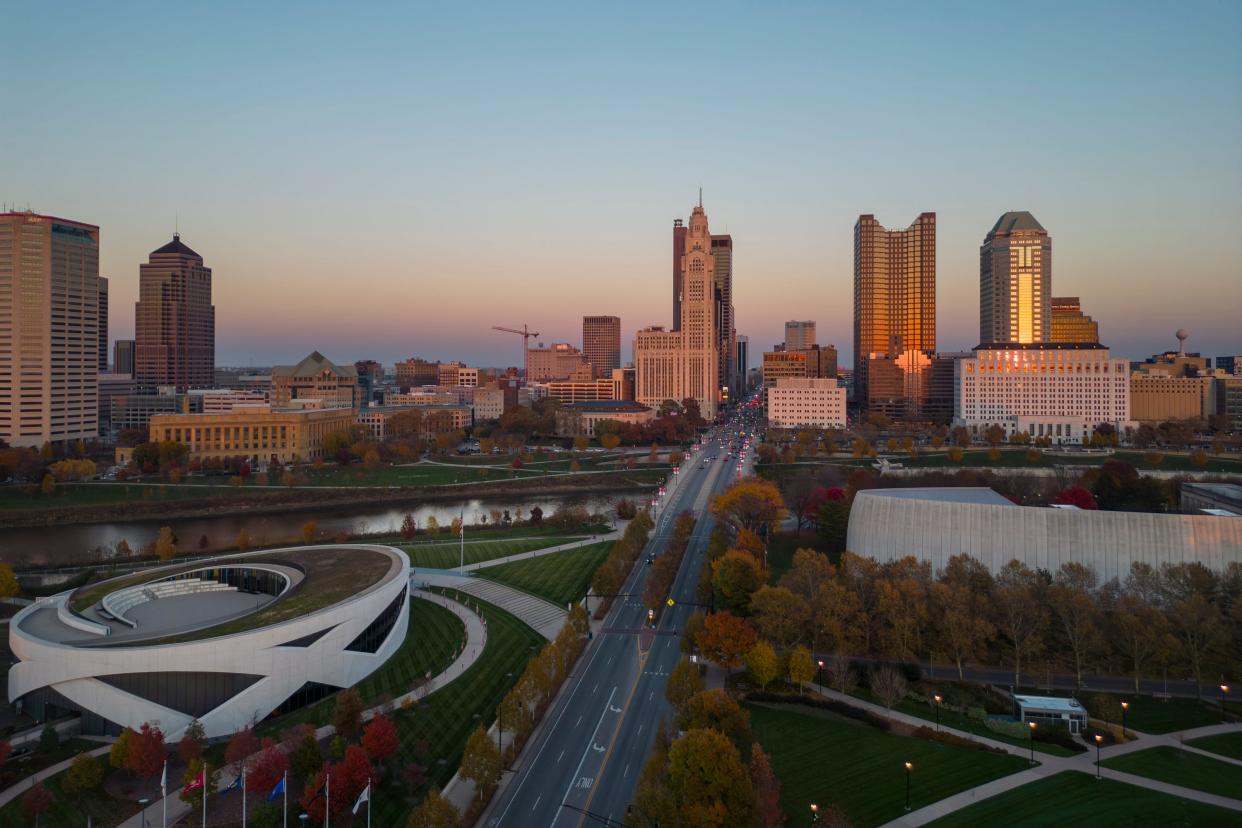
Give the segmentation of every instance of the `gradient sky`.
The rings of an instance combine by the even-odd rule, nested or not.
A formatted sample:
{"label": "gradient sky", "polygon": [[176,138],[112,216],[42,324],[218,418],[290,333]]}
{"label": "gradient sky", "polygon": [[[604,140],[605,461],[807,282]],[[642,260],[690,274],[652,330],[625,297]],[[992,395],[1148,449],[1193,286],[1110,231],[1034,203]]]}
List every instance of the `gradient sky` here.
{"label": "gradient sky", "polygon": [[179,228],[214,271],[218,365],[295,361],[315,347],[337,361],[417,355],[485,365],[519,364],[519,340],[488,327],[528,323],[548,341],[579,341],[582,314],[619,314],[626,356],[635,329],[670,322],[670,221],[688,214],[701,185],[713,230],[734,236],[736,322],[757,353],[780,341],[785,318],[817,319],[820,339],[851,359],[852,227],[859,213],[874,213],[885,226],[904,227],[925,209],[938,213],[938,343],[942,351],[970,347],[978,334],[978,245],[1003,211],[1029,209],[1053,235],[1053,294],[1080,296],[1118,356],[1137,358],[1174,346],[1173,330],[1186,327],[1191,348],[1212,356],[1242,351],[1242,2],[1211,2],[919,3],[463,5],[255,3],[22,3],[6,10],[0,38],[7,76],[0,88],[0,201],[101,225],[103,274],[111,277],[113,337],[131,335],[139,263]]}

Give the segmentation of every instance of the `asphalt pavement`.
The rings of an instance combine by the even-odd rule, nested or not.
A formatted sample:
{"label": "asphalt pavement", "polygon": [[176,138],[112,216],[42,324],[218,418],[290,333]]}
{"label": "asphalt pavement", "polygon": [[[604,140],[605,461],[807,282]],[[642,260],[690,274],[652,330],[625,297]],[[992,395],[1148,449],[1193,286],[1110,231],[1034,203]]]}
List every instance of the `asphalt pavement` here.
{"label": "asphalt pavement", "polygon": [[[616,600],[569,682],[514,765],[512,777],[505,781],[480,823],[486,826],[548,826],[554,828],[594,825],[621,825],[661,720],[671,712],[663,696],[666,678],[680,658],[679,633],[692,613],[695,589],[714,521],[706,511],[711,499],[736,479],[736,458],[728,458],[728,441],[710,442],[690,457],[656,522],[652,537],[622,590],[628,597]],[[649,568],[645,563],[645,555],[665,553],[678,513],[692,509],[698,520],[671,594],[676,603],[660,615],[649,651],[640,653],[639,638],[647,619],[641,596]],[[703,457],[718,456],[704,465]]]}

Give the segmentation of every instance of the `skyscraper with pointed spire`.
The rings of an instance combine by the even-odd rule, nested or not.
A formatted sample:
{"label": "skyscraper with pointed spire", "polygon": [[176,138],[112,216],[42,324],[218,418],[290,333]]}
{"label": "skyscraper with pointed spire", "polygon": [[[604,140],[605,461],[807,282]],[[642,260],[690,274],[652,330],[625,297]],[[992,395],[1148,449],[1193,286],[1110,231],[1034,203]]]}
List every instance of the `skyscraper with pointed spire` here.
{"label": "skyscraper with pointed spire", "polygon": [[720,399],[721,351],[720,315],[716,268],[719,259],[713,252],[713,239],[702,203],[693,208],[688,226],[674,228],[675,239],[680,235],[683,241],[675,285],[678,289],[676,305],[678,316],[672,330],[654,327],[638,331],[634,346],[637,401],[656,407],[668,400],[681,401],[688,398],[696,400],[703,416],[709,420],[713,419]]}
{"label": "skyscraper with pointed spire", "polygon": [[214,379],[214,350],[215,316],[212,301],[212,271],[204,265],[203,258],[181,241],[179,233],[174,233],[172,241],[151,253],[148,263],[140,265],[139,298],[135,308],[135,381],[146,386],[174,386],[178,391],[212,386]]}
{"label": "skyscraper with pointed spire", "polygon": [[[730,234],[710,235],[709,253],[713,261],[714,279],[712,297],[714,320],[719,354],[717,384],[722,398],[728,388],[742,384],[743,378],[738,375],[736,357],[736,331],[735,310],[732,300],[733,268],[733,240]],[[682,314],[683,276],[683,265],[688,229],[681,219],[675,219],[673,227],[673,314],[672,331],[680,330]],[[703,211],[702,190],[700,186],[697,210]]]}

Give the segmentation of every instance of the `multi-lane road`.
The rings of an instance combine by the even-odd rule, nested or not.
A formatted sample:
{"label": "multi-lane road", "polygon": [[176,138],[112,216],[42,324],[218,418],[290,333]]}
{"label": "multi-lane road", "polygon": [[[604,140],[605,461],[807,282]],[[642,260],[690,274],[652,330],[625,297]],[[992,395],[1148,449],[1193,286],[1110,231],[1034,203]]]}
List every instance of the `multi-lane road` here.
{"label": "multi-lane road", "polygon": [[[659,514],[649,544],[621,591],[628,596],[615,602],[556,703],[548,711],[539,730],[523,752],[480,823],[486,826],[541,826],[620,825],[631,800],[659,723],[670,712],[663,695],[667,676],[680,658],[679,636],[693,610],[695,590],[713,523],[707,511],[710,501],[736,479],[735,459],[728,457],[729,440],[721,436],[690,455]],[[678,514],[689,509],[699,518],[670,596],[676,603],[661,614],[647,652],[640,651],[640,635],[648,617],[641,598],[649,568],[645,563],[646,555],[665,553]]]}

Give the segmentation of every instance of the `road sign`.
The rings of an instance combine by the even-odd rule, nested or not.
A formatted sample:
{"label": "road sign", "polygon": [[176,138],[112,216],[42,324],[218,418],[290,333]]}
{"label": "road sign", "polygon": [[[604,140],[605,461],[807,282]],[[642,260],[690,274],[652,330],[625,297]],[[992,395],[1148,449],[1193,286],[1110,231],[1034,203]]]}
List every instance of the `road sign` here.
{"label": "road sign", "polygon": [[673,607],[676,603],[674,599],[670,598],[668,598],[666,603],[668,607]]}

